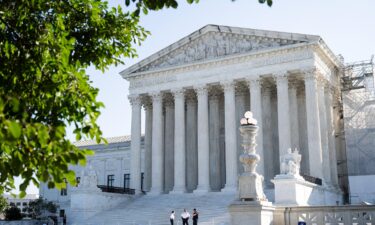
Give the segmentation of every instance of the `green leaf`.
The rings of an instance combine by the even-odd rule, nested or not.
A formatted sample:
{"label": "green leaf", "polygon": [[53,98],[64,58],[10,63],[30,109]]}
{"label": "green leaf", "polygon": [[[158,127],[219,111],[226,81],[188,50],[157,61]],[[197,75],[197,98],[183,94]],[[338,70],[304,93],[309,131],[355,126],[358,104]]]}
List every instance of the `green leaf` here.
{"label": "green leaf", "polygon": [[14,138],[16,139],[20,137],[21,135],[21,126],[19,125],[20,124],[14,121],[10,121],[9,124],[9,130],[11,134],[13,137]]}

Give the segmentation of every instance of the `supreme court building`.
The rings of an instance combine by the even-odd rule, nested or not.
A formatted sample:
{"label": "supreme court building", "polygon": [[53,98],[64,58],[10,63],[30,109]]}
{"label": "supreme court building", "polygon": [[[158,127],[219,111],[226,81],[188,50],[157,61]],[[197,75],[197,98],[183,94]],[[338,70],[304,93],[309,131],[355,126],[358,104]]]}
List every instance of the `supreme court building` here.
{"label": "supreme court building", "polygon": [[[302,156],[301,173],[313,179],[321,181],[324,187],[334,190],[339,190],[343,183],[338,177],[337,159],[344,157],[342,109],[340,81],[344,65],[340,58],[333,54],[320,36],[259,30],[215,25],[208,25],[121,72],[122,77],[129,82],[129,100],[132,106],[130,161],[130,187],[141,192],[141,173],[144,173],[144,183],[142,188],[152,194],[190,192],[233,191],[237,189],[238,176],[242,170],[238,157],[242,150],[239,132],[239,121],[245,111],[251,110],[258,121],[259,128],[256,151],[262,158],[256,170],[264,176],[266,189],[272,189],[271,181],[280,171],[280,156],[286,155],[288,148],[297,149]],[[142,110],[145,110],[145,119],[141,120]],[[145,125],[144,141],[141,131]]]}

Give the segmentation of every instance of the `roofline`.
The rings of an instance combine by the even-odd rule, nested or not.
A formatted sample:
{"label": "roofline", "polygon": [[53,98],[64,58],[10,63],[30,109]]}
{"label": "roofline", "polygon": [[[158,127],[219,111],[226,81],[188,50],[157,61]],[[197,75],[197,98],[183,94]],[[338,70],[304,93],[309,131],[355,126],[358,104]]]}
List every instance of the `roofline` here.
{"label": "roofline", "polygon": [[258,29],[244,28],[218,25],[209,24],[186,36],[179,40],[149,56],[137,63],[120,72],[120,74],[124,79],[128,78],[130,74],[163,56],[175,50],[181,46],[187,44],[193,40],[194,40],[209,32],[233,33],[237,34],[261,36],[271,38],[291,39],[293,40],[308,41],[312,42],[319,41],[321,37],[317,35],[312,35],[296,33],[262,30]]}

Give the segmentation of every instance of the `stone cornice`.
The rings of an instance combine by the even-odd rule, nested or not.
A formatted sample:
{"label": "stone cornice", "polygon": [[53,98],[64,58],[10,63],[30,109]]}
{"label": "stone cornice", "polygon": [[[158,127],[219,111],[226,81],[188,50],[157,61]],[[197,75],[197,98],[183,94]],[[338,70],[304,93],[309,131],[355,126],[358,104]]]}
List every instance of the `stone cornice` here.
{"label": "stone cornice", "polygon": [[324,39],[320,39],[314,46],[314,50],[321,56],[324,62],[329,66],[333,63],[339,70],[344,67],[344,64],[339,60],[338,56],[336,56],[323,40]]}

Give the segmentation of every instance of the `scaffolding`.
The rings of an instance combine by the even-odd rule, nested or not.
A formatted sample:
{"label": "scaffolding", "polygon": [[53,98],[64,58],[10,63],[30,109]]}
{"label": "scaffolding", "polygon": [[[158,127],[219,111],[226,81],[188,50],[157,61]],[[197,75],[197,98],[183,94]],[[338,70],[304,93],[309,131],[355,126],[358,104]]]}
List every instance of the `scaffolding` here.
{"label": "scaffolding", "polygon": [[[364,88],[374,88],[373,75],[374,69],[374,65],[373,61],[374,55],[372,55],[370,59],[371,60],[357,61],[359,62],[350,63],[346,64],[344,68],[344,73],[342,77],[342,89],[343,91],[347,91]],[[369,80],[373,81],[371,82],[365,82]],[[372,87],[368,87],[368,85],[372,85]]]}

